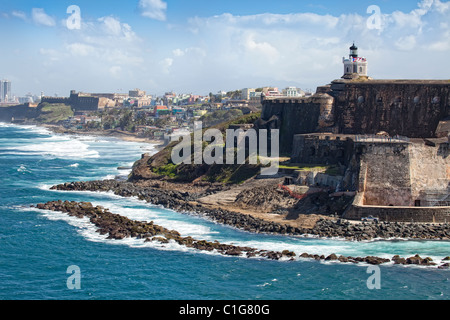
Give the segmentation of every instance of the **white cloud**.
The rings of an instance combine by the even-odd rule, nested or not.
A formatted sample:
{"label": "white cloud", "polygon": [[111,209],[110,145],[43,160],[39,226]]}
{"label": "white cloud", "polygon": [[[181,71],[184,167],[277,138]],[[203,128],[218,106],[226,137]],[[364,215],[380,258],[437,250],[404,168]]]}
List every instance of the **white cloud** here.
{"label": "white cloud", "polygon": [[[224,14],[208,17],[195,17],[190,19],[186,25],[177,25],[164,34],[156,35],[147,43],[126,23],[113,16],[109,16],[94,20],[83,19],[81,29],[76,32],[60,29],[65,38],[62,46],[56,49],[41,49],[43,64],[68,70],[75,89],[82,90],[82,85],[88,86],[86,77],[75,78],[74,69],[80,74],[89,74],[89,82],[94,86],[101,84],[111,91],[118,87],[137,86],[153,92],[170,90],[192,92],[230,90],[247,87],[295,85],[300,87],[313,89],[343,75],[342,57],[348,55],[350,46],[354,40],[360,49],[360,54],[369,60],[369,75],[375,78],[448,78],[448,68],[442,67],[450,53],[450,1],[422,0],[413,11],[403,12],[382,13],[382,24],[380,29],[369,29],[366,22],[370,16],[364,11],[360,14],[354,13],[335,16],[310,13],[240,15]],[[167,3],[160,1],[143,1],[139,2],[142,16],[162,21],[166,19]],[[180,33],[184,37],[181,42]]]}
{"label": "white cloud", "polygon": [[174,50],[173,51],[173,55],[176,57],[180,57],[185,55],[185,52],[182,50],[178,48]]}
{"label": "white cloud", "polygon": [[[99,38],[101,37],[109,41],[112,39],[128,42],[139,41],[140,39],[132,29],[131,26],[125,23],[121,23],[120,20],[110,16],[106,17],[102,17],[97,20],[101,23],[99,37],[97,37],[96,41],[100,40]],[[98,26],[94,24],[93,28],[98,32]]]}
{"label": "white cloud", "polygon": [[13,16],[20,19],[25,20],[27,19],[26,13],[21,11],[14,11],[10,14]]}
{"label": "white cloud", "polygon": [[54,27],[56,24],[55,19],[45,13],[44,9],[40,8],[33,8],[32,11],[32,16],[33,22],[37,24],[37,25],[41,25],[50,27]]}
{"label": "white cloud", "polygon": [[[198,39],[207,54],[204,65],[205,70],[221,69],[221,77],[213,80],[223,81],[235,86],[256,86],[265,81],[301,84],[306,83],[324,84],[343,75],[342,57],[348,55],[350,45],[354,40],[360,49],[360,55],[367,57],[369,61],[369,75],[380,78],[410,77],[414,78],[429,77],[430,70],[437,70],[433,77],[449,77],[443,69],[431,65],[441,63],[442,53],[450,54],[450,1],[444,2],[437,0],[422,0],[415,9],[408,12],[396,11],[388,14],[382,12],[380,29],[368,29],[367,22],[371,14],[343,14],[339,16],[321,15],[312,13],[274,14],[269,13],[254,15],[240,16],[227,13],[205,18],[197,17],[190,19],[188,28],[194,39]],[[436,59],[427,59],[427,63],[418,63],[424,56],[431,57],[436,54]],[[183,51],[177,51],[173,53],[182,56]]]}
{"label": "white cloud", "polygon": [[109,73],[115,78],[119,78],[121,74],[122,70],[123,69],[119,66],[112,66],[111,68],[110,66]]}
{"label": "white cloud", "polygon": [[[122,87],[127,89],[127,84],[135,83],[137,75],[141,79],[145,74],[147,67],[144,62],[144,50],[142,39],[137,36],[131,26],[114,17],[103,17],[99,19],[92,20],[84,19],[80,29],[75,32],[66,28],[60,28],[60,35],[63,42],[58,46],[49,46],[40,50],[39,64],[43,69],[36,68],[40,73],[53,74],[52,82],[49,86],[56,86],[60,83],[70,87],[65,89],[66,92],[71,89],[101,91],[114,91]],[[46,79],[42,81],[50,81],[50,78]],[[63,91],[59,94],[67,94]]]}
{"label": "white cloud", "polygon": [[91,55],[95,52],[95,48],[93,46],[82,43],[73,43],[67,45],[66,48],[68,52],[75,56],[79,56],[86,57]]}
{"label": "white cloud", "polygon": [[407,36],[399,38],[395,44],[398,50],[407,51],[409,51],[415,48],[416,44],[416,37],[412,35],[408,35],[410,36]]}
{"label": "white cloud", "polygon": [[170,72],[170,69],[173,64],[174,60],[171,58],[164,58],[160,63],[160,65],[162,73],[167,74],[171,73]]}
{"label": "white cloud", "polygon": [[164,21],[166,20],[166,17],[167,3],[161,0],[140,0],[138,6],[142,16],[157,20]]}
{"label": "white cloud", "polygon": [[249,34],[244,40],[244,46],[247,53],[256,55],[257,56],[264,60],[263,63],[271,64],[275,62],[279,59],[280,54],[276,48],[267,41],[261,41],[257,42],[255,39],[255,34]]}

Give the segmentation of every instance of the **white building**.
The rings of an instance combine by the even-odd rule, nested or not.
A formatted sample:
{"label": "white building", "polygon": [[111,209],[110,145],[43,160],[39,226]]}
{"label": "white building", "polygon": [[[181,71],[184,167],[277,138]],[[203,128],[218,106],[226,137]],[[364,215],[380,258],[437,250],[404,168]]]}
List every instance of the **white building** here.
{"label": "white building", "polygon": [[301,97],[305,96],[305,92],[298,88],[294,87],[289,87],[283,90],[283,94],[288,97]]}
{"label": "white building", "polygon": [[348,59],[343,58],[344,70],[344,76],[341,78],[348,79],[352,79],[360,77],[367,77],[368,73],[368,63],[366,58],[358,56],[358,48],[353,44],[350,48],[350,54]]}
{"label": "white building", "polygon": [[251,97],[252,93],[255,93],[255,89],[251,88],[245,88],[241,90],[241,99],[244,100],[249,100]]}

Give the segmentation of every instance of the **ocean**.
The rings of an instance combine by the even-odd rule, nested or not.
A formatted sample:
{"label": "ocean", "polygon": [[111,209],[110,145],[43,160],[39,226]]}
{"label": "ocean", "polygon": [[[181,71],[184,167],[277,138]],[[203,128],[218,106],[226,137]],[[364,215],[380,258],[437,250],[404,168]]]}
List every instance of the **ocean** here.
{"label": "ocean", "polygon": [[[52,191],[50,187],[64,182],[106,179],[117,177],[126,178],[130,170],[117,167],[129,167],[145,153],[156,152],[154,145],[104,137],[57,135],[41,127],[0,124],[0,300],[376,300],[447,300],[450,295],[450,271],[425,266],[381,265],[374,271],[367,265],[312,260],[297,258],[302,253],[364,257],[369,255],[391,258],[396,254],[406,258],[417,254],[423,257],[430,257],[439,264],[442,258],[450,255],[450,241],[406,241],[402,240],[354,242],[337,239],[323,239],[247,233],[228,226],[220,225],[195,215],[176,212],[132,198],[122,198],[110,193]],[[96,232],[94,227],[88,220],[69,217],[62,213],[38,210],[29,206],[55,200],[86,201],[109,208],[111,212],[142,221],[152,221],[166,228],[176,230],[183,236],[269,250],[291,250],[297,254],[295,261],[284,260],[274,261],[258,258],[231,257],[184,247],[173,243],[155,244],[136,239],[110,240]],[[72,273],[67,270],[76,265],[79,271],[78,288],[69,286]],[[370,286],[374,274],[378,287]]]}

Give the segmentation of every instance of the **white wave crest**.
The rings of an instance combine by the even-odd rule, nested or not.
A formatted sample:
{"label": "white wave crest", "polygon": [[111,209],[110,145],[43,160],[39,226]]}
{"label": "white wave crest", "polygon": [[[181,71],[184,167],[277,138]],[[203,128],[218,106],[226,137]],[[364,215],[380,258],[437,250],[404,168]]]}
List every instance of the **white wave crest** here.
{"label": "white wave crest", "polygon": [[100,156],[98,152],[94,150],[90,150],[88,145],[76,140],[62,140],[60,141],[45,142],[34,144],[26,145],[7,148],[9,150],[8,154],[29,155],[33,155],[54,156],[60,158],[75,158],[79,159],[88,158],[99,158]]}

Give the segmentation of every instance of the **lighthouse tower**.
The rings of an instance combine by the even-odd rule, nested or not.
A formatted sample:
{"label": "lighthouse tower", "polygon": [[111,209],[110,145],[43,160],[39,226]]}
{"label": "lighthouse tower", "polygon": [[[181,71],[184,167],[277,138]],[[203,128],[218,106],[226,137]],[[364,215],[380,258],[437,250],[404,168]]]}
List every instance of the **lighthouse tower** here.
{"label": "lighthouse tower", "polygon": [[353,79],[361,77],[368,77],[367,75],[368,63],[366,59],[358,56],[358,49],[353,42],[353,44],[350,48],[350,54],[348,59],[343,58],[344,70],[344,74],[343,79]]}

